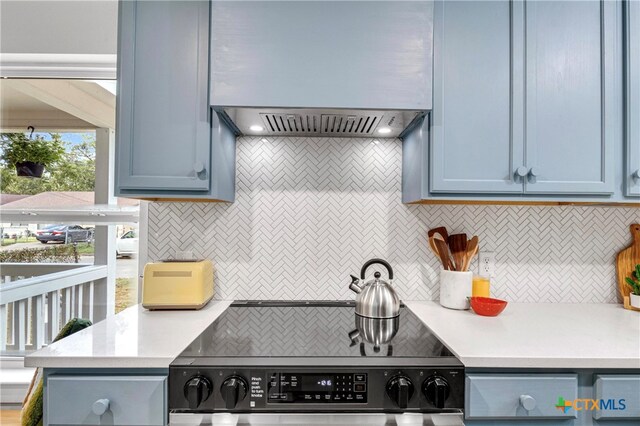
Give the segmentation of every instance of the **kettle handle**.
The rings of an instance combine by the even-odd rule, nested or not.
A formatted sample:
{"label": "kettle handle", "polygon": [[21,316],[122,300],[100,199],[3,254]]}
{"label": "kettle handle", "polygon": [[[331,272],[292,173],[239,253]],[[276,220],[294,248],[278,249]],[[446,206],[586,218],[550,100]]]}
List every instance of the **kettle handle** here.
{"label": "kettle handle", "polygon": [[393,271],[391,265],[383,259],[375,258],[366,262],[363,266],[361,270],[361,279],[365,280],[365,277],[366,269],[370,266],[374,264],[379,264],[383,265],[387,269],[389,281],[393,279]]}

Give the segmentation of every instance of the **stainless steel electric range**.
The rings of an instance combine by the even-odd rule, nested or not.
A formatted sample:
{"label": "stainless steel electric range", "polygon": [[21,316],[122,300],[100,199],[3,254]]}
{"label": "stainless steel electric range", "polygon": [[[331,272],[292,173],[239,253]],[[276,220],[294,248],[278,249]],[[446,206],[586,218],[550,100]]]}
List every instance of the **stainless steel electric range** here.
{"label": "stainless steel electric range", "polygon": [[419,424],[428,424],[433,415],[459,416],[464,406],[464,367],[409,309],[402,306],[398,318],[376,320],[355,315],[353,302],[262,302],[235,302],[196,339],[184,351],[169,367],[169,403],[171,424],[215,424],[224,420],[224,424],[268,424],[263,415],[260,421],[256,420],[261,413],[274,415],[274,424],[286,422],[287,414],[296,415],[296,423],[321,424],[330,417],[332,424],[393,424],[394,418],[419,418]]}

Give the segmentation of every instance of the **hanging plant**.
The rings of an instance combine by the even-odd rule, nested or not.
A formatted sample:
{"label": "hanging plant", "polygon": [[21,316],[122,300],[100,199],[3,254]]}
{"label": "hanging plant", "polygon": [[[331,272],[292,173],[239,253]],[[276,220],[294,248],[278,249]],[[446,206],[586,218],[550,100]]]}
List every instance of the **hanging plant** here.
{"label": "hanging plant", "polygon": [[[2,133],[0,140],[0,145],[2,149],[2,154],[0,158],[8,167],[15,167],[18,176],[39,178],[43,176],[44,169],[60,161],[63,157],[65,151],[61,141],[48,141],[37,134],[35,138],[29,137],[22,133]],[[33,130],[31,130],[31,137],[33,134]]]}

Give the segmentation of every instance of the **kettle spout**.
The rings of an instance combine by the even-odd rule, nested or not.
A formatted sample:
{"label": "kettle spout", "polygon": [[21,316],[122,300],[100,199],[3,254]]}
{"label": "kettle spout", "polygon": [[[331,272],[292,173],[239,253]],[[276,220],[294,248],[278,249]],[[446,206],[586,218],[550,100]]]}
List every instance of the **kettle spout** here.
{"label": "kettle spout", "polygon": [[358,344],[359,343],[360,335],[360,331],[356,329],[348,333],[349,338],[351,342],[349,346],[352,347]]}
{"label": "kettle spout", "polygon": [[357,276],[351,275],[352,281],[350,285],[349,284],[349,289],[356,293],[356,294],[360,294],[362,290],[362,289],[359,284],[360,281],[361,280],[356,277]]}

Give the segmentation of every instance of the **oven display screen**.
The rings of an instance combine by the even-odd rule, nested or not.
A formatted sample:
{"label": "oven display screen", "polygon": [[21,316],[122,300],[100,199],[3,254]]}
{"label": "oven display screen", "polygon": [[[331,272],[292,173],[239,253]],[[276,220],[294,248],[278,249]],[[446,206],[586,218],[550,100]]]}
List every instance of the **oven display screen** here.
{"label": "oven display screen", "polygon": [[301,375],[302,383],[302,390],[307,391],[332,391],[334,388],[334,376],[305,375]]}

